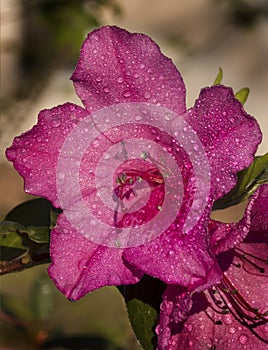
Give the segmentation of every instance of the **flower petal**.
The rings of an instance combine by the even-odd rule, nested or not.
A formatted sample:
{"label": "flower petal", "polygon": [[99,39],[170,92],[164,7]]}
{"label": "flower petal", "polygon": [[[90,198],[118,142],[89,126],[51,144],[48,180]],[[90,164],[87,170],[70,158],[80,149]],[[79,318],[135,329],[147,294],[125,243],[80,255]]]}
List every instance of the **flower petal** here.
{"label": "flower petal", "polygon": [[62,213],[57,222],[57,227],[52,230],[51,235],[51,248],[50,248],[52,263],[49,268],[49,275],[54,281],[58,289],[62,291],[68,298],[75,300],[79,299],[87,293],[103,286],[111,285],[132,284],[138,282],[143,274],[138,271],[134,268],[131,270],[124,265],[122,258],[122,249],[114,248],[109,248],[95,244],[85,238],[73,229]]}
{"label": "flower petal", "polygon": [[[268,324],[260,318],[255,320],[255,314],[249,308],[256,308],[259,314],[267,313],[268,307],[268,273],[267,268],[268,244],[268,220],[267,216],[268,186],[264,185],[259,188],[257,200],[251,200],[250,209],[246,215],[251,214],[252,218],[252,227],[244,242],[239,244],[233,249],[219,254],[218,262],[226,277],[231,283],[236,292],[233,294],[229,292],[224,293],[222,289],[217,293],[210,288],[204,292],[193,294],[191,301],[189,295],[179,286],[168,286],[163,296],[159,324],[157,328],[158,338],[158,349],[181,350],[214,349],[220,350],[231,349],[250,349],[263,350],[268,342]],[[236,310],[242,309],[243,313],[249,316],[248,319]],[[228,303],[229,313],[224,312]]]}
{"label": "flower petal", "polygon": [[261,232],[266,233],[268,232],[268,217],[267,213],[268,211],[268,184],[267,184],[260,186],[257,199],[254,203],[251,214],[252,218],[251,231],[257,231]]}
{"label": "flower petal", "polygon": [[178,284],[189,287],[190,290],[196,288],[200,285],[206,285],[209,278],[213,284],[219,280],[221,274],[217,265],[208,250],[205,224],[204,226],[200,223],[195,226],[196,227],[186,234],[180,234],[180,230],[176,226],[175,222],[172,228],[153,241],[144,245],[132,248],[126,249],[123,254],[123,258],[129,263],[145,273],[158,278],[168,284]]}
{"label": "flower petal", "polygon": [[[252,350],[262,350],[266,348],[268,332],[268,327],[264,324],[258,327],[256,331],[242,325],[231,313],[223,315],[215,311],[215,307],[211,295],[207,291],[194,294],[190,302],[187,298],[183,300],[183,293],[178,285],[177,290],[173,289],[173,296],[170,292],[170,286],[168,286],[164,296],[163,302],[161,305],[160,322],[157,328],[158,335],[158,350],[204,350],[211,349],[224,350],[228,349],[233,350],[241,349]],[[178,322],[174,322],[174,316],[182,314],[184,318],[188,311],[188,318],[182,319]],[[254,333],[258,334],[256,337]]]}
{"label": "flower petal", "polygon": [[154,104],[159,104],[179,114],[185,113],[185,88],[184,83],[180,74],[170,59],[164,56],[157,45],[147,36],[142,34],[133,34],[117,27],[106,26],[94,31],[89,34],[82,47],[78,63],[72,78],[77,93],[88,110],[97,110],[116,103],[135,102],[146,102]]}
{"label": "flower petal", "polygon": [[251,199],[245,211],[243,218],[237,223],[230,223],[226,224],[215,220],[211,220],[209,225],[209,229],[211,236],[210,242],[212,254],[218,254],[222,252],[226,251],[234,247],[245,239],[249,232],[250,231],[255,231],[268,232],[268,185],[262,185],[259,189]]}
{"label": "flower petal", "polygon": [[214,87],[202,89],[199,97],[196,101],[194,107],[185,114],[185,118],[197,133],[207,153],[211,167],[211,177],[213,200],[219,198],[230,191],[236,182],[236,173],[251,164],[258,145],[261,141],[262,136],[260,129],[256,120],[245,112],[242,105],[234,96],[232,89],[222,86],[214,86]]}
{"label": "flower petal", "polygon": [[76,105],[69,103],[50,109],[44,110],[39,113],[38,124],[34,126],[31,130],[14,139],[13,144],[6,151],[7,158],[14,163],[14,166],[18,172],[25,180],[25,191],[32,194],[44,197],[50,200],[55,207],[59,207],[56,188],[56,173],[58,157],[63,143],[67,135],[74,127],[78,122],[87,116],[86,110]]}

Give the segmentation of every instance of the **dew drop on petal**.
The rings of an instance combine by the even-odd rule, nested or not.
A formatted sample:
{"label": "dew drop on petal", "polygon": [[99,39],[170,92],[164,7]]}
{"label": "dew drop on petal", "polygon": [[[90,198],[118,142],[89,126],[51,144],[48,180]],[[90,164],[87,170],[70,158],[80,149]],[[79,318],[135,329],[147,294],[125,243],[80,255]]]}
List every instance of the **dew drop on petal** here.
{"label": "dew drop on petal", "polygon": [[239,338],[239,340],[240,344],[245,345],[248,341],[248,337],[245,335],[241,335]]}
{"label": "dew drop on petal", "polygon": [[56,119],[52,121],[52,126],[56,128],[60,126],[61,125],[61,121]]}
{"label": "dew drop on petal", "polygon": [[229,333],[234,334],[236,332],[236,328],[234,327],[230,327],[229,329]]}
{"label": "dew drop on petal", "polygon": [[123,94],[124,97],[127,98],[131,96],[131,93],[129,91],[125,91]]}
{"label": "dew drop on petal", "polygon": [[227,325],[233,324],[232,323],[232,317],[231,316],[227,314],[228,315],[224,315],[222,319],[223,319],[223,322]]}
{"label": "dew drop on petal", "polygon": [[123,81],[123,78],[121,77],[120,76],[117,80],[117,81],[120,85]]}
{"label": "dew drop on petal", "polygon": [[147,99],[149,99],[151,96],[152,95],[148,92],[145,92],[143,96]]}

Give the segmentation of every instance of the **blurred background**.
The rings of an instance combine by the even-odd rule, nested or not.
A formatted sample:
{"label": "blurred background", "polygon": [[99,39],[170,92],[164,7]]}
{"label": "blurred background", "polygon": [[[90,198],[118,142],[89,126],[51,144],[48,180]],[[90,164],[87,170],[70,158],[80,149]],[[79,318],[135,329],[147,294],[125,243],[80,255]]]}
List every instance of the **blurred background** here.
{"label": "blurred background", "polygon": [[[201,88],[212,84],[220,66],[224,70],[223,82],[236,91],[246,86],[251,90],[245,109],[259,121],[264,135],[258,154],[267,153],[268,145],[268,7],[268,0],[191,0],[185,1],[169,0],[1,0],[1,91],[0,206],[1,218],[16,205],[30,198],[23,190],[23,181],[5,159],[4,150],[11,144],[13,137],[29,129],[36,123],[38,111],[68,101],[81,104],[75,94],[69,78],[76,64],[80,47],[88,32],[101,25],[116,24],[128,30],[148,34],[159,44],[163,53],[172,58],[183,76],[187,90],[187,106],[191,107]],[[118,291],[114,288],[103,288],[74,303],[67,301],[55,288],[46,275],[46,265],[26,271],[4,276],[0,279],[2,300],[0,320],[1,334],[0,349],[37,349],[42,347],[57,349],[113,349],[130,350],[139,348],[128,322],[126,312]],[[239,214],[232,210],[223,217],[228,221],[237,220]]]}

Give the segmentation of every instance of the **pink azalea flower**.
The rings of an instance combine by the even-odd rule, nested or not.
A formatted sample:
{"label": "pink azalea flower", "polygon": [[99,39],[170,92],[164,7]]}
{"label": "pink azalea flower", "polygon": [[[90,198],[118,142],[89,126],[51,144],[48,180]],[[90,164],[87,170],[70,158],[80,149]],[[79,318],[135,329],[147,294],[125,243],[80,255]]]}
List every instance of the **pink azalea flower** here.
{"label": "pink azalea flower", "polygon": [[[107,285],[135,284],[145,273],[156,277],[167,283],[187,287],[189,291],[220,281],[222,273],[210,248],[210,238],[207,227],[213,202],[231,190],[236,182],[236,173],[250,164],[261,140],[261,133],[256,120],[245,112],[242,105],[236,99],[231,88],[220,86],[203,88],[193,108],[186,110],[185,101],[185,86],[180,74],[170,59],[164,56],[157,45],[147,35],[133,34],[116,27],[103,27],[89,34],[82,47],[80,57],[72,78],[77,95],[81,98],[84,107],[68,103],[40,112],[38,122],[31,130],[16,138],[5,154],[25,180],[25,190],[31,194],[45,197],[64,211],[58,218],[56,227],[51,232],[51,264],[48,271],[56,285],[68,298],[76,300],[92,290]],[[173,126],[181,124],[190,126],[180,132],[182,139],[187,140],[187,130],[192,129],[192,137],[198,139],[208,160],[209,168],[207,174],[199,174],[209,179],[208,197],[195,202],[194,197],[202,185],[197,186],[199,180],[195,176],[190,154],[172,136],[163,130],[149,124],[155,110],[164,112],[156,121],[164,126],[170,114],[174,113]],[[120,145],[113,159],[114,163],[121,161],[121,165],[117,167],[113,178],[114,192],[105,191],[105,182],[113,172],[108,169],[99,172],[100,190],[97,196],[94,182],[100,164],[105,164],[106,159],[102,155],[108,148]],[[130,244],[111,246],[110,236],[120,235],[123,228],[130,233],[145,224],[149,224],[159,216],[159,220],[141,233],[135,243],[129,235]],[[144,151],[139,160],[127,157],[144,139],[148,140],[148,149],[154,144],[156,148],[154,157]],[[172,213],[172,205],[176,205],[175,196],[183,186],[182,204],[168,226],[165,221]],[[104,111],[109,113],[103,120],[103,124],[116,123],[121,124],[99,131],[93,119]],[[175,163],[181,174],[181,179],[165,166],[166,162]],[[189,217],[197,221],[186,233],[182,230]],[[161,152],[160,147],[166,150],[166,158],[158,162],[154,159]],[[132,148],[124,149],[124,144],[131,139],[138,139]],[[140,105],[147,110],[141,111],[143,124],[138,123],[139,114],[135,114]],[[94,134],[94,139],[85,145],[85,135]],[[86,210],[92,212],[95,220],[86,218]],[[193,139],[192,149],[200,147]],[[204,162],[197,159],[198,169]],[[164,185],[173,177],[169,187]],[[125,112],[117,114],[117,107]],[[194,203],[196,212],[190,212]],[[127,113],[128,123],[124,120]],[[164,202],[168,194],[170,199]],[[205,206],[201,203],[205,199]]]}
{"label": "pink azalea flower", "polygon": [[157,331],[159,335],[158,348],[168,350],[189,349],[196,350],[215,349],[219,350],[232,349],[250,349],[262,350],[268,348],[268,275],[267,266],[268,248],[267,244],[268,240],[268,185],[263,185],[260,189],[256,200],[256,194],[249,204],[242,220],[236,224],[225,224],[211,220],[209,229],[211,236],[211,251],[216,255],[218,263],[222,270],[222,277],[219,283],[191,294],[184,287],[173,285],[168,286],[163,296],[163,302],[161,306],[160,321]]}

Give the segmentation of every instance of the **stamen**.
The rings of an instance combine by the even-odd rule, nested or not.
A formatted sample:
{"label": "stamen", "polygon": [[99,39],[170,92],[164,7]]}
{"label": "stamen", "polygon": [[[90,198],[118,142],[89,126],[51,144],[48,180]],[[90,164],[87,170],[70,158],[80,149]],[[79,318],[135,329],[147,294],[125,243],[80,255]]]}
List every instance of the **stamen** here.
{"label": "stamen", "polygon": [[[262,314],[255,308],[250,305],[242,296],[239,292],[233,285],[224,273],[224,275],[222,280],[222,284],[219,285],[220,290],[225,293],[226,296],[227,294],[228,300],[229,300],[236,311],[245,318],[249,320],[256,320],[260,319],[267,323],[268,319],[264,317],[266,313]],[[254,317],[251,316],[247,314],[243,311],[243,309],[249,312],[250,313],[254,314]]]}
{"label": "stamen", "polygon": [[237,250],[243,253],[244,256],[246,256],[246,255],[251,257],[257,260],[265,263],[268,264],[268,260],[263,259],[258,257],[254,255],[244,251],[241,249],[237,247],[234,249]]}

